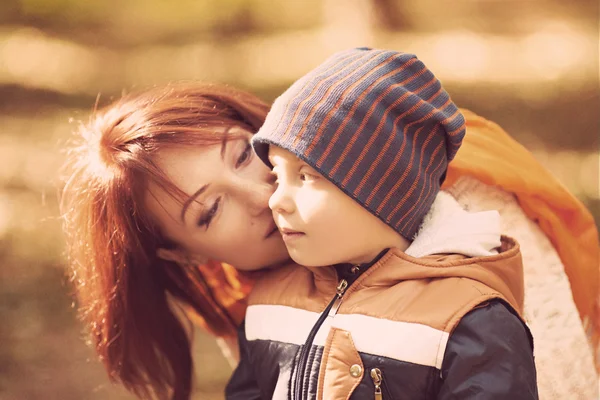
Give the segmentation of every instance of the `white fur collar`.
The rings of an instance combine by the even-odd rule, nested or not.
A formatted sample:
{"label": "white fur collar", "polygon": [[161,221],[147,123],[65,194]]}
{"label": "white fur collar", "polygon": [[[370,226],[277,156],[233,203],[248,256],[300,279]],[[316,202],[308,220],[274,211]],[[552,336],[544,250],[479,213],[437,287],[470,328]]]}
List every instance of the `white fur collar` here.
{"label": "white fur collar", "polygon": [[500,214],[496,210],[471,213],[463,209],[455,199],[448,192],[440,191],[430,209],[413,241],[405,253],[414,257],[421,257],[433,254],[461,254],[471,257],[497,255],[497,249],[501,244]]}

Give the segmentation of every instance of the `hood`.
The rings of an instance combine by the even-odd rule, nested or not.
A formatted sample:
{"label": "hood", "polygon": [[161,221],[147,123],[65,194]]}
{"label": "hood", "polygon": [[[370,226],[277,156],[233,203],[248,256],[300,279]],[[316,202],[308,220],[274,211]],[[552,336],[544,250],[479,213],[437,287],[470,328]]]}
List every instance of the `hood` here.
{"label": "hood", "polygon": [[468,278],[479,282],[498,292],[521,314],[523,310],[524,292],[523,263],[519,245],[514,239],[500,234],[500,217],[498,211],[489,211],[473,213],[464,210],[449,193],[440,192],[425,219],[415,239],[407,250],[391,249],[358,278],[353,287],[389,285],[406,280],[433,280],[439,278]]}
{"label": "hood", "polygon": [[[419,258],[412,257],[397,249],[392,249],[377,263],[372,268],[374,273],[367,277],[362,284],[368,286],[384,279],[385,281],[428,280],[456,277],[471,279],[481,283],[498,292],[510,303],[512,307],[522,315],[524,299],[524,283],[522,258],[519,245],[513,238],[502,236],[498,254],[490,256],[473,257],[457,254],[430,255]],[[377,272],[377,264],[382,266]]]}

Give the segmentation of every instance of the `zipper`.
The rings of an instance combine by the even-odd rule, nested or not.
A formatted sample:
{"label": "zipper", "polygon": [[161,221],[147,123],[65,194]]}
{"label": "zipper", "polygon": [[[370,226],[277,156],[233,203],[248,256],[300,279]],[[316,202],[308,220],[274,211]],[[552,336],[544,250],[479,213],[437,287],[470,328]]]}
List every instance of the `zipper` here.
{"label": "zipper", "polygon": [[[346,279],[341,279],[336,288],[336,294],[319,317],[317,321],[311,330],[304,344],[301,348],[297,366],[293,381],[295,384],[292,400],[303,400],[303,396],[305,383],[304,381],[306,369],[308,361],[309,353],[317,333],[327,317],[334,317],[337,313],[342,301],[343,296],[350,285]],[[368,268],[378,262],[381,258],[389,249],[384,249],[368,264],[362,264],[353,266],[351,270],[352,274],[356,275],[360,275],[363,265]],[[352,285],[356,280],[356,276],[355,279],[351,279]]]}
{"label": "zipper", "polygon": [[341,304],[342,300],[342,298],[348,286],[348,282],[344,279],[342,279],[336,288],[336,296],[334,297],[332,306],[328,313],[328,316],[331,317],[335,316]]}
{"label": "zipper", "polygon": [[371,377],[373,381],[375,389],[374,394],[374,399],[377,400],[383,400],[382,389],[383,380],[383,376],[380,369],[378,368],[373,368],[370,372]]}
{"label": "zipper", "polygon": [[336,288],[336,294],[319,317],[319,318],[311,330],[304,345],[301,349],[300,355],[294,381],[295,381],[294,400],[302,400],[304,384],[304,376],[310,348],[319,329],[328,316],[334,316],[339,308],[344,294],[348,286],[348,282],[344,279],[342,279]]}

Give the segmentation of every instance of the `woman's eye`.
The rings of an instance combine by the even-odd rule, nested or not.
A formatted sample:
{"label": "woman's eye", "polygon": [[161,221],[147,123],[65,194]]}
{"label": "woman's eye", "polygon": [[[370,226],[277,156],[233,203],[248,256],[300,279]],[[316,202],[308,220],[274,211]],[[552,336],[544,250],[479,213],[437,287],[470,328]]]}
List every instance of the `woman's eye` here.
{"label": "woman's eye", "polygon": [[218,210],[221,199],[220,196],[214,203],[210,209],[199,218],[198,225],[200,226],[204,226],[208,229],[213,218],[216,214]]}
{"label": "woman's eye", "polygon": [[248,142],[244,150],[239,157],[236,162],[235,167],[238,168],[250,159],[253,153],[252,152],[252,148],[249,142]]}

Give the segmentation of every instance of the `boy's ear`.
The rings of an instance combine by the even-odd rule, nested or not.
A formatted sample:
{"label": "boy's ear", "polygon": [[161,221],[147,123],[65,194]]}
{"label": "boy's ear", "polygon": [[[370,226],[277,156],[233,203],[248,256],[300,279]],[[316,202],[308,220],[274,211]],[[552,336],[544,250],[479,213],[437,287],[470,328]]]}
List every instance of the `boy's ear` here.
{"label": "boy's ear", "polygon": [[164,260],[173,262],[177,263],[181,265],[198,265],[205,264],[208,260],[207,258],[196,255],[190,255],[180,249],[173,249],[159,248],[156,253],[159,258]]}

